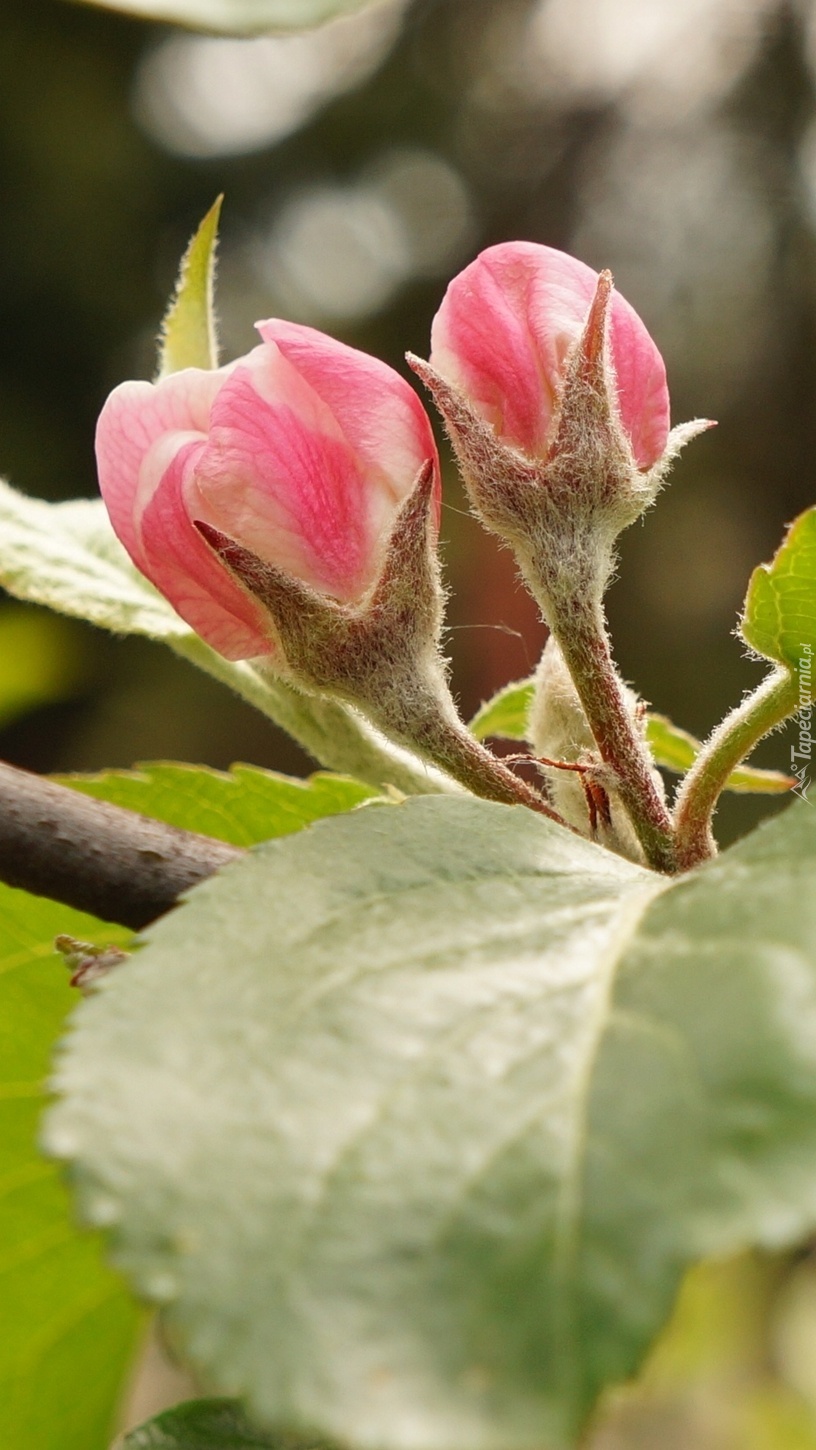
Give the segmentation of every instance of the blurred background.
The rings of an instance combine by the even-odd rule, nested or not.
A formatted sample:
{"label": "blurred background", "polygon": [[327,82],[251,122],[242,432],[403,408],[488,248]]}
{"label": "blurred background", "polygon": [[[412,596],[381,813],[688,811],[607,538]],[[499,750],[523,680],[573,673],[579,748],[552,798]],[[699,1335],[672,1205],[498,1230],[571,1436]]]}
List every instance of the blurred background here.
{"label": "blurred background", "polygon": [[[816,8],[804,0],[388,0],[308,35],[239,41],[176,31],[60,0],[5,4],[0,34],[0,472],[25,491],[51,499],[94,494],[93,427],[101,402],[118,380],[152,374],[156,331],[188,236],[219,190],[226,193],[218,296],[225,357],[248,350],[256,318],[277,314],[318,325],[404,369],[406,347],[427,356],[429,325],[449,276],[488,243],[521,236],[569,249],[597,267],[609,266],[667,355],[675,418],[716,417],[720,427],[688,449],[657,509],[625,536],[609,609],[619,663],[649,701],[697,734],[706,732],[760,675],[731,636],[750,568],[774,551],[787,521],[816,496],[816,101]],[[237,758],[303,772],[307,760],[265,721],[156,646],[122,640],[9,603],[0,608],[0,756],[39,770],[92,769],[160,756],[225,766]],[[530,672],[544,635],[508,557],[469,519],[453,472],[447,482],[443,545],[451,595],[449,648],[456,691],[467,716],[500,684]],[[733,798],[720,816],[725,838],[745,828],[767,805]],[[777,737],[759,758],[784,766],[789,750]]]}
{"label": "blurred background", "polygon": [[[521,237],[568,249],[596,267],[609,266],[667,355],[675,421],[704,414],[720,424],[687,451],[657,509],[625,535],[608,609],[622,671],[656,707],[701,735],[760,677],[731,635],[751,567],[774,552],[786,522],[816,498],[816,12],[811,0],[388,0],[307,36],[238,41],[190,35],[59,0],[5,0],[0,31],[0,471],[22,490],[51,499],[94,494],[93,424],[108,390],[123,378],[151,376],[156,332],[187,238],[218,192],[226,191],[218,298],[225,356],[249,349],[254,319],[275,314],[318,325],[402,368],[406,348],[427,356],[429,325],[450,274],[489,243]],[[226,766],[237,758],[298,772],[309,762],[263,719],[157,646],[125,641],[8,601],[0,603],[0,757],[39,770],[89,770],[164,756]],[[809,1253],[782,1262],[752,1258],[699,1271],[683,1296],[676,1325],[635,1396],[618,1397],[591,1442],[593,1450],[813,1450],[816,1445],[816,1268]],[[467,716],[500,685],[534,667],[544,635],[508,557],[467,516],[455,476],[448,470],[444,524],[453,682]],[[721,812],[721,836],[734,836],[769,807],[734,798]],[[789,745],[777,736],[758,758],[784,767]]]}

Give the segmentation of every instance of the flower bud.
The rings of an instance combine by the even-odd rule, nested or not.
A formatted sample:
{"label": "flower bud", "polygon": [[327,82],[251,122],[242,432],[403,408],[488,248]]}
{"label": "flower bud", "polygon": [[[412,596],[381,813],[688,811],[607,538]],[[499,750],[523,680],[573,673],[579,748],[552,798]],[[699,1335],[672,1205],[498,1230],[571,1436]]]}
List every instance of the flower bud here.
{"label": "flower bud", "polygon": [[568,591],[581,590],[600,600],[612,566],[614,539],[653,501],[671,458],[700,424],[669,433],[669,398],[662,356],[635,311],[613,289],[610,273],[596,274],[582,262],[545,246],[518,241],[489,248],[451,282],[433,325],[431,363],[409,360],[430,389],[443,415],[475,509],[485,524],[515,548],[524,572],[548,620],[551,602],[563,603]]}
{"label": "flower bud", "polygon": [[258,323],[263,342],[237,363],[212,371],[189,368],[152,383],[128,382],[116,388],[105,404],[96,431],[100,487],[115,530],[138,567],[210,645],[229,659],[267,657],[275,668],[286,669],[275,621],[259,598],[204,540],[199,522],[318,596],[353,606],[376,587],[400,509],[414,489],[419,473],[429,467],[428,524],[435,537],[439,513],[440,485],[436,448],[427,415],[410,386],[385,364],[306,327],[275,320]]}

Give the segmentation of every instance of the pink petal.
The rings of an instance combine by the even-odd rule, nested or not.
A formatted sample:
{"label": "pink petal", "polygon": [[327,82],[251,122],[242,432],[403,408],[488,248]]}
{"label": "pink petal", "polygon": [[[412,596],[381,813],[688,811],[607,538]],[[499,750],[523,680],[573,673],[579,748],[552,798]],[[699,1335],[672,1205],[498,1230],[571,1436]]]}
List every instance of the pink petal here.
{"label": "pink petal", "polygon": [[274,653],[274,646],[262,611],[249,594],[238,585],[199,535],[191,520],[201,515],[195,478],[196,466],[206,446],[204,440],[189,440],[176,450],[142,513],[140,523],[143,570],[190,626],[227,659],[244,659]]}
{"label": "pink petal", "polygon": [[[557,250],[532,243],[516,242],[490,247],[451,282],[433,324],[431,362],[446,379],[460,389],[503,439],[533,456],[544,456],[553,408],[568,351],[580,335],[597,282],[597,274],[582,262]],[[638,316],[624,299],[614,294],[611,319],[611,354],[617,377],[622,422],[630,436],[638,465],[647,468],[663,453],[669,426],[668,394],[662,357]]]}
{"label": "pink petal", "polygon": [[[409,492],[428,453],[426,437],[417,440],[414,425],[410,449],[404,449],[404,398],[393,406],[394,390],[379,393],[380,425],[383,434],[392,416],[396,441],[389,463],[404,468],[399,478],[360,448],[354,448],[343,426],[355,412],[351,399],[374,416],[371,392],[364,393],[361,372],[346,372],[348,413],[340,420],[330,402],[344,392],[325,358],[320,394],[274,343],[267,342],[250,353],[222,389],[213,408],[209,445],[198,466],[197,477],[205,512],[200,516],[264,558],[318,588],[341,599],[356,599],[376,576],[397,509]],[[331,345],[342,354],[358,355],[336,343]],[[412,391],[394,374],[405,393]]]}
{"label": "pink petal", "polygon": [[212,401],[231,369],[213,371],[185,370],[154,384],[128,381],[114,390],[104,406],[97,427],[96,444],[100,486],[114,529],[135,563],[194,629],[227,658],[244,658],[269,653],[272,648],[259,610],[216,560],[193,527],[183,504],[184,484],[205,445]]}
{"label": "pink petal", "polygon": [[[109,396],[99,417],[96,433],[96,453],[100,488],[115,531],[134,561],[141,567],[142,550],[134,520],[137,495],[146,491],[141,469],[146,456],[157,440],[170,433],[206,435],[211,404],[227,370],[208,371],[188,369],[175,374],[154,385],[143,381],[129,381],[118,386]],[[160,474],[153,479],[153,487],[159,482]]]}
{"label": "pink petal", "polygon": [[349,445],[363,462],[366,470],[389,485],[398,504],[408,495],[421,467],[429,458],[435,460],[438,508],[441,491],[437,449],[428,415],[413,387],[387,364],[306,326],[271,318],[256,325],[263,339],[276,345],[295,371],[327,405]]}

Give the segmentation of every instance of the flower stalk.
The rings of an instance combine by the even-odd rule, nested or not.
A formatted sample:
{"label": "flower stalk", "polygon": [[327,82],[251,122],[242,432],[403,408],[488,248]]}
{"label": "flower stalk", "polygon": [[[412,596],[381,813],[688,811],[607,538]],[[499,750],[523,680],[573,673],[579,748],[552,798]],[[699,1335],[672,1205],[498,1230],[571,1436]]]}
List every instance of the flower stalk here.
{"label": "flower stalk", "polygon": [[711,823],[718,800],[731,773],[751,752],[758,742],[795,712],[800,703],[798,683],[792,672],[783,667],[774,671],[734,710],[720,724],[706,743],[683,781],[678,794],[674,813],[678,868],[686,871],[717,854]]}
{"label": "flower stalk", "polygon": [[560,647],[602,760],[613,774],[620,799],[632,823],[648,864],[655,870],[670,874],[678,869],[671,816],[656,784],[650,752],[633,718],[625,688],[615,666],[601,606],[591,599],[576,593],[568,603],[559,605],[550,615],[550,627]]}

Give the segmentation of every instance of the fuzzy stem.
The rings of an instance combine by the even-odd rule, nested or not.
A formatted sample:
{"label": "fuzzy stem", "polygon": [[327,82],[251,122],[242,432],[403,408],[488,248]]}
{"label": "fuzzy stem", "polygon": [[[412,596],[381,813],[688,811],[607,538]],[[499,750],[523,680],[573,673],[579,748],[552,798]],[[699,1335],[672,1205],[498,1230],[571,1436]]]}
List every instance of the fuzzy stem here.
{"label": "fuzzy stem", "polygon": [[471,735],[455,714],[452,702],[450,717],[440,709],[427,710],[415,722],[407,723],[403,714],[400,721],[382,722],[409,739],[412,746],[430,759],[477,796],[507,804],[521,804],[572,830],[564,820],[545,800],[541,794],[519,777]]}
{"label": "fuzzy stem", "polygon": [[677,870],[673,828],[669,812],[656,786],[651,758],[628,708],[623,685],[615,667],[601,608],[591,597],[574,593],[566,606],[556,605],[551,597],[547,602],[546,616],[573,680],[602,759],[613,772],[622,802],[630,818],[649,865],[655,870],[669,874]]}
{"label": "fuzzy stem", "polygon": [[799,690],[796,676],[783,667],[772,672],[753,693],[725,718],[703,747],[680,787],[675,808],[675,816],[678,862],[681,869],[690,869],[717,853],[711,825],[717,802],[729,776],[762,738],[795,712],[799,704]]}

